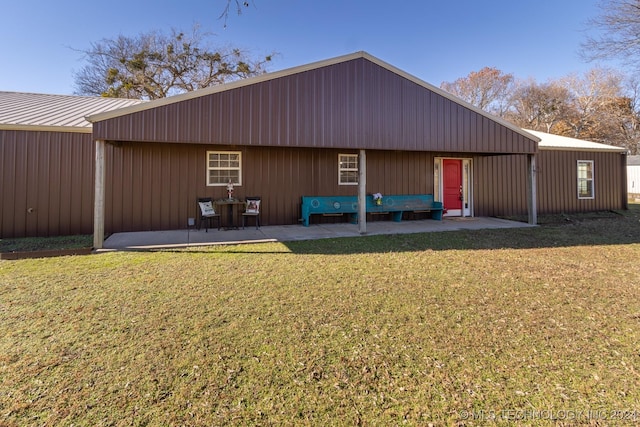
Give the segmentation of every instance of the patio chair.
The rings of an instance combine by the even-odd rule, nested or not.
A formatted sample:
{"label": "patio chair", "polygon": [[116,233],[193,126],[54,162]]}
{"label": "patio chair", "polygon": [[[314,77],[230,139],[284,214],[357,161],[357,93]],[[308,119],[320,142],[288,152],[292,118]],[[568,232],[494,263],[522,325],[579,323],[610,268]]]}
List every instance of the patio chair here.
{"label": "patio chair", "polygon": [[205,232],[208,232],[208,228],[213,228],[211,222],[213,219],[217,219],[218,225],[218,231],[221,227],[221,214],[216,212],[213,203],[212,198],[198,198],[197,201],[200,213],[198,225],[198,230],[200,230],[202,221],[208,221],[208,227],[205,224]]}
{"label": "patio chair", "polygon": [[261,201],[261,197],[255,196],[249,197],[248,195],[245,202],[245,210],[242,214],[242,224],[243,230],[245,227],[245,219],[249,217],[254,217],[255,219],[256,229],[258,229],[260,225],[259,218]]}

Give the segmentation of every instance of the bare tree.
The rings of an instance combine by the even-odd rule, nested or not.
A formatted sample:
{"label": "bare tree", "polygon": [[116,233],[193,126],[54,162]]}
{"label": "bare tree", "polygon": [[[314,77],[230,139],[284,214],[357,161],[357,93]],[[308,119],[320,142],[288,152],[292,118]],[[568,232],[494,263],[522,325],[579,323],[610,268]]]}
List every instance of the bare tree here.
{"label": "bare tree", "polygon": [[462,99],[479,108],[497,115],[501,117],[504,116],[509,107],[510,96],[513,88],[514,78],[512,74],[506,74],[495,68],[485,67],[476,72],[471,72],[468,76],[460,78],[452,82],[443,82],[440,87],[444,90]]}
{"label": "bare tree", "polygon": [[224,20],[224,26],[226,29],[228,17],[232,6],[235,4],[235,8],[238,15],[242,15],[243,8],[248,8],[251,3],[250,1],[230,0],[226,0],[226,4],[224,8],[222,13],[219,18]]}
{"label": "bare tree", "polygon": [[532,79],[525,82],[516,83],[517,87],[513,93],[512,98],[512,109],[507,113],[506,118],[515,124],[525,128],[552,133],[553,127],[563,119],[567,114],[570,108],[571,102],[571,95],[567,89],[554,82],[550,82],[545,84],[538,84]]}
{"label": "bare tree", "polygon": [[640,3],[636,0],[601,0],[599,5],[601,13],[589,22],[589,26],[600,31],[601,35],[594,37],[588,37],[582,45],[581,52],[582,56],[589,61],[607,59],[619,59],[628,65],[636,69],[640,69]]}
{"label": "bare tree", "polygon": [[196,25],[189,35],[175,29],[168,35],[156,31],[129,37],[121,35],[114,39],[107,39],[92,44],[90,49],[84,52],[88,63],[75,76],[77,94],[143,99],[155,99],[211,86],[234,80],[264,73],[266,64],[272,59],[271,55],[261,59],[251,59],[238,48],[220,48],[214,49],[209,46],[207,35],[200,32]]}
{"label": "bare tree", "polygon": [[442,83],[441,88],[480,108],[500,116],[520,127],[609,144],[627,148],[633,154],[640,152],[640,80],[627,80],[622,73],[609,68],[597,67],[582,74],[571,74],[563,78],[539,84],[532,79],[525,81],[514,80],[513,76],[492,68],[486,68],[450,83]]}
{"label": "bare tree", "polygon": [[624,81],[623,86],[623,94],[603,104],[599,118],[599,125],[596,129],[598,133],[592,138],[593,140],[627,148],[631,154],[638,154],[640,151],[640,101],[639,94],[640,94],[638,81],[634,79],[629,79]]}
{"label": "bare tree", "polygon": [[597,139],[602,137],[604,125],[613,105],[617,105],[620,98],[623,98],[622,83],[623,79],[620,73],[607,68],[593,68],[581,76],[573,74],[560,79],[560,83],[572,94],[572,108],[564,118],[564,122],[568,125],[572,132],[571,136],[575,138]]}
{"label": "bare tree", "polygon": [[620,133],[622,137],[622,141],[619,145],[627,147],[630,154],[635,155],[640,154],[640,80],[634,76],[625,81],[625,85],[628,102],[629,100],[627,114],[623,116],[619,123]]}

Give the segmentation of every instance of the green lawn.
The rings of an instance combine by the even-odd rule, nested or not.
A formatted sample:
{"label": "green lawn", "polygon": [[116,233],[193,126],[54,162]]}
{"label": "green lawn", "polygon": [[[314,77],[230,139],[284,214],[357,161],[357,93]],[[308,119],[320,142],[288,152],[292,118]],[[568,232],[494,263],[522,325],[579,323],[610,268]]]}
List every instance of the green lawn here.
{"label": "green lawn", "polygon": [[628,212],[582,216],[541,217],[542,227],[534,228],[378,236],[280,244],[260,244],[177,251],[104,253],[97,255],[0,262],[0,425],[149,425],[484,425],[488,422],[550,425],[552,417],[564,424],[616,425],[621,417],[640,419],[640,206],[634,204]]}

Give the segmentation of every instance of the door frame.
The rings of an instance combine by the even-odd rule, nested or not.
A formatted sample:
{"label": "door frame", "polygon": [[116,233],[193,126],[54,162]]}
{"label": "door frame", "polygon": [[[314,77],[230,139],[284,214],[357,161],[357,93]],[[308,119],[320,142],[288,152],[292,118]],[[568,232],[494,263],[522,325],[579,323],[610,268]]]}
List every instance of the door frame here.
{"label": "door frame", "polygon": [[[437,201],[443,201],[443,190],[442,161],[445,159],[462,160],[462,173],[463,195],[461,217],[473,217],[473,187],[473,163],[472,158],[460,157],[434,157],[434,199]],[[443,216],[453,216],[445,212]]]}

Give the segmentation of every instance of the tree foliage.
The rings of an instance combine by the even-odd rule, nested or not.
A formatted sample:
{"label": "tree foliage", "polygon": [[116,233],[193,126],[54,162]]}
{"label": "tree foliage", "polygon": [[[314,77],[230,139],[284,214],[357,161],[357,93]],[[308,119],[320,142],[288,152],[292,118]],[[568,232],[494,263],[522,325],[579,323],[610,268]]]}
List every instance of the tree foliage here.
{"label": "tree foliage", "polygon": [[223,48],[213,49],[208,44],[208,38],[195,26],[189,34],[174,29],[168,35],[158,31],[154,31],[133,37],[121,35],[114,39],[107,39],[91,44],[91,48],[85,52],[87,63],[75,76],[77,94],[125,98],[146,99],[157,99],[263,73],[267,64],[271,59],[271,55],[261,59],[251,59],[238,48]]}

